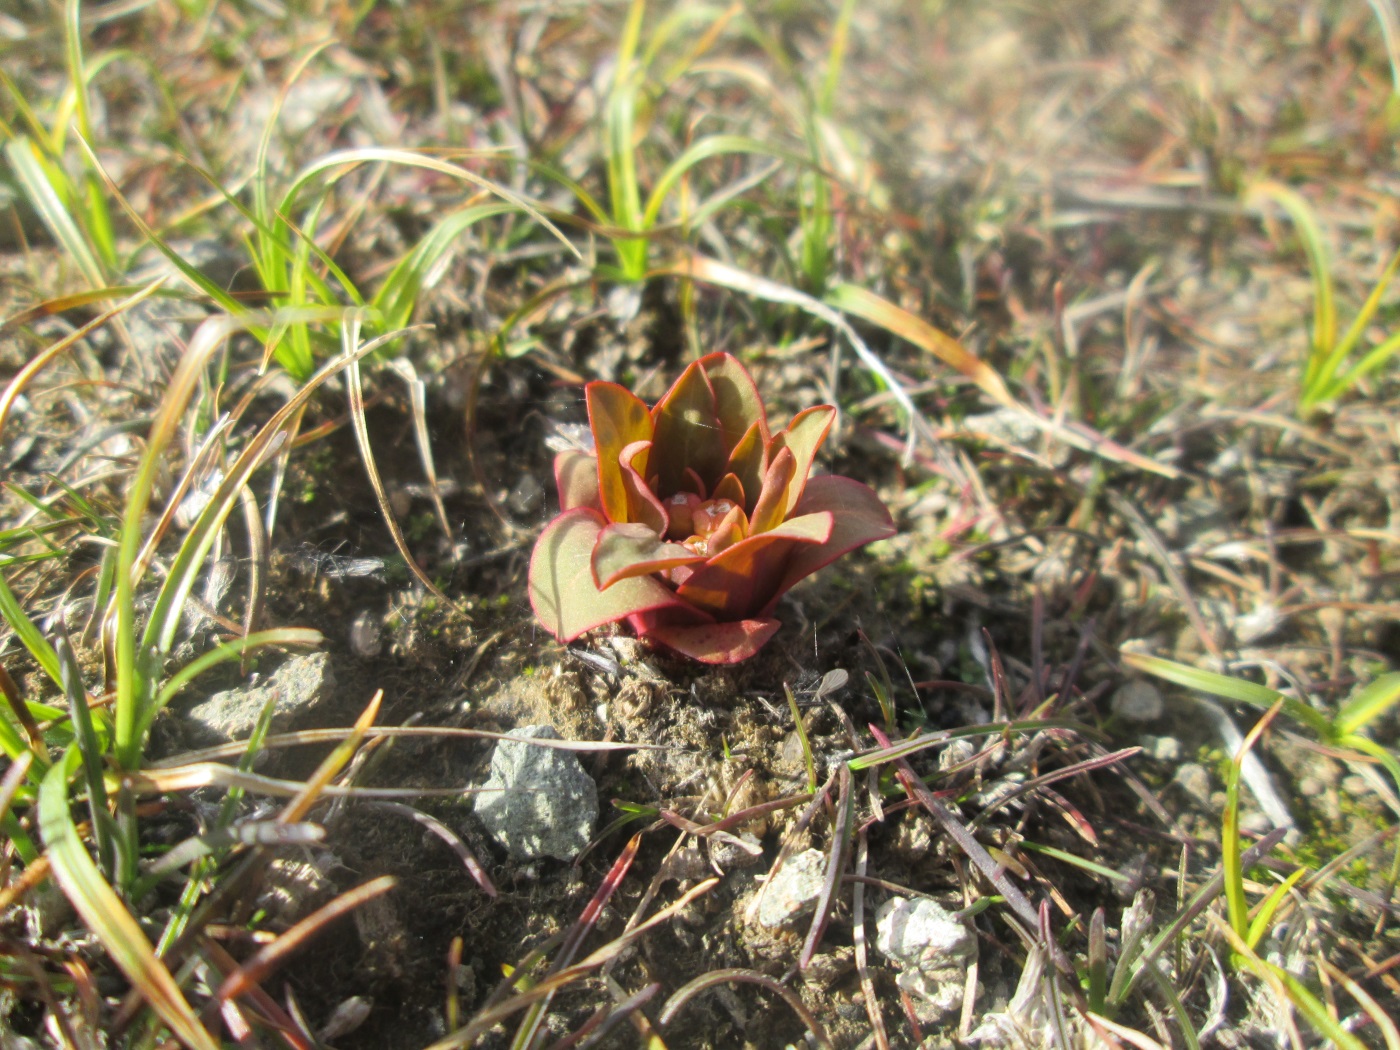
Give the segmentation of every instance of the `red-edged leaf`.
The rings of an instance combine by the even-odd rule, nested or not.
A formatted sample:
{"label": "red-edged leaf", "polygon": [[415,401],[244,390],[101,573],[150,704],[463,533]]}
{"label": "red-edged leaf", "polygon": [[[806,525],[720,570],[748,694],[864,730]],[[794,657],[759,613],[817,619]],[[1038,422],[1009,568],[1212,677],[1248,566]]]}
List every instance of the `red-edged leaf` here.
{"label": "red-edged leaf", "polygon": [[707,664],[733,664],[749,658],[756,654],[780,627],[779,621],[772,619],[750,619],[738,621],[690,626],[665,625],[654,627],[645,635],[682,654]]}
{"label": "red-edged leaf", "polygon": [[599,534],[607,523],[601,513],[582,507],[565,512],[548,524],[535,544],[529,568],[529,596],[538,620],[563,643],[571,640],[592,629],[637,613],[666,608],[688,609],[687,605],[654,577],[644,576],[622,581],[602,592],[593,579],[592,555]]}
{"label": "red-edged leaf", "polygon": [[763,477],[770,461],[767,452],[768,438],[756,422],[746,432],[730,453],[728,468],[738,479],[745,494],[745,509],[751,516],[755,508],[762,486]]}
{"label": "red-edged leaf", "polygon": [[600,497],[597,461],[593,454],[577,450],[566,450],[557,454],[554,461],[554,471],[561,512],[580,507],[586,507],[602,512],[602,506]]}
{"label": "red-edged leaf", "polygon": [[743,486],[739,478],[733,472],[725,474],[716,486],[710,498],[714,500],[727,500],[741,507],[745,507],[745,496]]}
{"label": "red-edged leaf", "polygon": [[706,486],[712,485],[724,472],[726,457],[722,434],[716,414],[715,397],[705,373],[696,362],[687,367],[671,388],[652,410],[654,441],[651,459],[646,476],[658,475],[657,495],[664,499],[686,487],[685,472],[687,468],[694,470]]}
{"label": "red-edged leaf", "polygon": [[800,500],[816,454],[828,433],[836,414],[835,408],[829,405],[820,405],[804,410],[793,417],[787,429],[775,435],[769,449],[770,460],[777,455],[778,449],[787,448],[792,452],[796,460],[796,468],[791,481],[788,485],[783,515],[789,515]]}
{"label": "red-edged leaf", "polygon": [[624,520],[644,524],[658,535],[665,535],[669,523],[668,513],[648,486],[643,482],[641,471],[645,468],[652,445],[651,441],[638,441],[626,446],[620,454],[621,477],[627,498],[627,512]]}
{"label": "red-edged leaf", "polygon": [[746,368],[738,359],[727,353],[714,353],[701,358],[698,363],[705,372],[715,396],[716,413],[724,440],[723,447],[726,456],[739,443],[751,426],[758,425],[765,444],[770,436],[763,402],[754,381]]}
{"label": "red-edged leaf", "polygon": [[741,505],[736,504],[725,515],[706,540],[706,550],[709,557],[713,558],[728,548],[741,541],[748,535],[748,521]]}
{"label": "red-edged leaf", "polygon": [[834,531],[832,516],[826,512],[793,517],[767,533],[755,534],[726,549],[694,570],[677,592],[681,599],[723,621],[739,620],[753,615],[756,610],[769,604],[785,577],[790,556],[803,546],[827,544]]}
{"label": "red-edged leaf", "polygon": [[[619,459],[625,447],[639,441],[647,441],[653,438],[651,415],[644,402],[623,387],[615,383],[591,382],[585,388],[590,426],[594,438],[598,467],[600,497],[603,513],[612,521],[628,521],[628,500]],[[646,476],[647,462],[636,465],[640,474]]]}
{"label": "red-edged leaf", "polygon": [[819,545],[805,545],[794,549],[787,563],[784,577],[763,609],[763,616],[775,606],[778,598],[800,580],[857,547],[893,536],[897,531],[886,507],[868,486],[849,478],[836,476],[810,478],[802,499],[794,510],[798,516],[829,511],[835,522],[829,537]]}
{"label": "red-edged leaf", "polygon": [[798,465],[792,450],[784,448],[777,451],[764,476],[762,486],[750,520],[750,531],[754,534],[767,532],[777,527],[787,516],[786,495]]}
{"label": "red-edged leaf", "polygon": [[703,501],[709,498],[708,493],[708,483],[692,468],[688,466],[682,472],[684,480],[683,490],[695,493]]}
{"label": "red-edged leaf", "polygon": [[638,523],[608,524],[598,535],[591,562],[594,581],[604,592],[620,581],[683,565],[705,561],[704,557],[679,544],[667,542],[646,526]]}

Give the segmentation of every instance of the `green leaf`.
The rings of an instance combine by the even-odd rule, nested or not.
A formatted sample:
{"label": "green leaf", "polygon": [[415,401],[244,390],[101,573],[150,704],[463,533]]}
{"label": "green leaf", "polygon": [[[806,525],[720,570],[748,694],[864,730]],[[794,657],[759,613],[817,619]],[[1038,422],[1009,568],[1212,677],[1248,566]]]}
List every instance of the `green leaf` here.
{"label": "green leaf", "polygon": [[48,169],[38,156],[36,147],[30,140],[22,137],[10,140],[4,147],[6,157],[28,201],[55,239],[73,259],[92,288],[101,288],[108,284],[103,266],[86,235],[81,231],[54,185],[57,180],[67,181],[60,169]]}
{"label": "green leaf", "polygon": [[1124,664],[1135,669],[1183,686],[1244,703],[1264,711],[1281,699],[1284,713],[1312,729],[1324,740],[1332,741],[1336,735],[1332,724],[1326,717],[1303,702],[1283,695],[1275,690],[1240,679],[1195,668],[1172,661],[1136,652],[1122,652],[1121,657]]}
{"label": "green leaf", "polygon": [[675,567],[704,561],[705,557],[678,543],[664,541],[647,525],[636,523],[614,523],[606,526],[599,535],[592,554],[592,567],[595,584],[604,590],[623,580]]}
{"label": "green leaf", "polygon": [[717,412],[716,398],[705,371],[699,361],[691,363],[652,410],[651,415],[654,427],[652,456],[647,471],[648,477],[657,476],[656,495],[664,500],[679,491],[689,489],[684,476],[686,469],[693,470],[707,487],[712,487],[726,471],[727,454]]}
{"label": "green leaf", "polygon": [[597,459],[594,454],[577,450],[566,450],[557,454],[554,461],[554,471],[561,512],[578,507],[586,507],[602,512]]}
{"label": "green leaf", "polygon": [[723,439],[725,455],[730,457],[756,424],[765,444],[769,439],[766,411],[761,396],[749,372],[739,360],[730,354],[721,352],[703,356],[697,363],[705,372],[715,399],[715,409]]}
{"label": "green leaf", "polygon": [[68,809],[67,779],[76,769],[81,757],[74,747],[45,776],[39,795],[39,825],[56,881],[86,924],[92,929],[112,959],[143,998],[154,1009],[176,1037],[195,1050],[218,1050],[218,1043],[203,1026],[165,965],[157,958],[149,941],[119,896],[103,878],[79,838]]}
{"label": "green leaf", "polygon": [[534,548],[529,569],[529,596],[538,620],[562,642],[570,641],[591,629],[638,613],[669,608],[698,620],[705,619],[652,576],[623,579],[605,590],[599,589],[593,578],[592,556],[599,534],[607,524],[603,516],[587,508],[576,508],[558,516],[546,526]]}
{"label": "green leaf", "polygon": [[61,689],[63,684],[61,667],[56,653],[37,627],[24,611],[2,576],[0,576],[0,615],[55,686]]}
{"label": "green leaf", "polygon": [[1400,672],[1383,675],[1353,695],[1342,707],[1335,717],[1335,726],[1341,735],[1351,735],[1366,726],[1400,701]]}

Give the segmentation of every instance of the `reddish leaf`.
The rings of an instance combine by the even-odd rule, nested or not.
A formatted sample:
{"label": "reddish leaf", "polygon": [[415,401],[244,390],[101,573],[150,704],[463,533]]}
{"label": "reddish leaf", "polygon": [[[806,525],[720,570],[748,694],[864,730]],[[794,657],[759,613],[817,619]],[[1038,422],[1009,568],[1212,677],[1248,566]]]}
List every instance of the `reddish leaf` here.
{"label": "reddish leaf", "polygon": [[614,523],[606,526],[599,534],[591,556],[593,580],[604,592],[621,580],[642,576],[677,566],[705,561],[705,556],[697,554],[680,544],[666,542],[647,526],[636,523]]}
{"label": "reddish leaf", "polygon": [[627,499],[627,509],[625,517],[612,519],[640,523],[645,525],[658,535],[664,535],[668,529],[669,518],[666,510],[651,490],[642,480],[642,471],[646,464],[652,444],[650,441],[638,441],[626,446],[619,455],[622,482]]}
{"label": "reddish leaf", "polygon": [[715,394],[698,362],[690,365],[652,411],[654,434],[653,455],[647,472],[658,476],[656,492],[663,500],[685,487],[685,472],[688,468],[695,471],[706,486],[713,484],[724,472],[726,458],[722,434],[716,414]]}
{"label": "reddish leaf", "polygon": [[[628,496],[622,477],[621,454],[626,447],[636,442],[652,440],[653,435],[651,417],[645,403],[629,391],[615,383],[591,382],[584,388],[598,465],[600,497],[603,511],[611,521],[628,521]],[[637,464],[641,476],[646,476],[647,462]]]}
{"label": "reddish leaf", "polygon": [[741,505],[736,504],[727,513],[706,539],[706,550],[708,557],[713,558],[726,549],[743,540],[748,534],[748,522]]}
{"label": "reddish leaf", "polygon": [[767,438],[756,422],[746,432],[730,453],[728,464],[729,471],[737,477],[744,491],[746,512],[752,515],[762,487],[762,481],[768,467]]}
{"label": "reddish leaf", "polygon": [[745,507],[745,496],[743,486],[739,478],[732,472],[724,475],[715,487],[710,498],[714,500],[727,500],[741,507]]}
{"label": "reddish leaf", "polygon": [[868,486],[849,478],[837,476],[822,476],[809,480],[802,499],[795,509],[796,514],[804,516],[824,512],[830,513],[835,521],[830,537],[820,544],[802,546],[793,550],[781,582],[763,609],[763,616],[771,611],[779,597],[799,581],[847,552],[866,544],[893,536],[897,531],[886,507]]}
{"label": "reddish leaf", "polygon": [[690,467],[686,467],[683,472],[684,482],[682,486],[684,490],[695,494],[703,501],[709,498],[708,493],[708,485],[695,470]]}
{"label": "reddish leaf", "polygon": [[602,512],[602,505],[599,490],[597,459],[593,454],[577,450],[566,450],[557,454],[554,461],[554,471],[561,512],[578,507],[586,507]]}
{"label": "reddish leaf", "polygon": [[800,499],[817,452],[828,433],[836,414],[835,408],[829,405],[820,405],[805,410],[794,416],[787,429],[777,434],[769,448],[770,459],[777,455],[778,449],[787,448],[792,452],[796,461],[796,468],[791,481],[788,485],[783,512],[784,516],[790,515]]}
{"label": "reddish leaf", "polygon": [[663,625],[654,627],[646,632],[647,636],[684,655],[706,664],[732,664],[753,657],[781,626],[779,621],[771,619],[749,619],[731,622],[690,626]]}
{"label": "reddish leaf", "polygon": [[783,448],[777,451],[764,477],[761,489],[750,520],[751,532],[755,534],[766,532],[778,526],[786,516],[786,494],[797,467],[796,459],[791,450]]}
{"label": "reddish leaf", "polygon": [[767,532],[751,534],[748,538],[726,549],[695,570],[677,592],[681,599],[723,621],[737,620],[750,616],[760,607],[771,606],[785,577],[790,556],[802,546],[827,544],[835,529],[830,513],[815,513],[792,518]]}
{"label": "reddish leaf", "polygon": [[598,588],[593,578],[592,555],[598,536],[607,523],[600,513],[580,506],[562,514],[547,525],[535,546],[529,569],[529,595],[537,618],[563,643],[597,627],[640,612],[671,608],[689,612],[685,603],[654,577],[646,576],[621,581],[604,591]]}
{"label": "reddish leaf", "polygon": [[748,371],[738,359],[726,353],[714,353],[701,358],[698,363],[708,378],[715,397],[716,413],[724,440],[723,447],[726,456],[733,450],[750,428],[756,424],[765,443],[770,437],[764,406],[760,395]]}

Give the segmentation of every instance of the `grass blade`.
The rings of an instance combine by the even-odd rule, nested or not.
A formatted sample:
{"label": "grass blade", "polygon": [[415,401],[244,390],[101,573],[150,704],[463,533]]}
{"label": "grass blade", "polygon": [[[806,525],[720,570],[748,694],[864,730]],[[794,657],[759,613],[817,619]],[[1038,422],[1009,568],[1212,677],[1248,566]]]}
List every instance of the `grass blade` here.
{"label": "grass blade", "polygon": [[67,777],[74,771],[81,757],[75,747],[46,774],[39,795],[39,826],[56,881],[86,924],[92,929],[112,959],[177,1038],[195,1050],[218,1050],[218,1044],[200,1021],[122,900],[102,877],[77,834],[68,808]]}
{"label": "grass blade", "polygon": [[1353,695],[1342,707],[1335,717],[1335,725],[1340,735],[1351,735],[1366,726],[1400,701],[1400,673],[1391,673],[1380,677]]}
{"label": "grass blade", "polygon": [[1237,701],[1262,710],[1267,710],[1281,700],[1284,714],[1312,729],[1324,740],[1332,741],[1336,734],[1332,724],[1326,717],[1303,702],[1280,693],[1275,690],[1240,679],[1195,668],[1172,661],[1136,652],[1122,652],[1121,657],[1124,664],[1134,669],[1186,687]]}
{"label": "grass blade", "polygon": [[62,670],[56,653],[37,627],[24,611],[1,574],[0,577],[0,619],[4,620],[39,666],[57,687],[62,688]]}
{"label": "grass blade", "polygon": [[103,265],[95,253],[86,235],[81,231],[50,180],[59,176],[47,171],[31,140],[21,137],[10,140],[4,147],[5,155],[27,199],[51,234],[72,258],[92,289],[109,285]]}
{"label": "grass blade", "polygon": [[1245,205],[1257,207],[1269,203],[1278,205],[1290,218],[1308,259],[1314,286],[1314,321],[1311,352],[1306,366],[1302,385],[1305,392],[1316,383],[1321,362],[1336,344],[1337,324],[1329,254],[1326,243],[1312,206],[1296,191],[1281,183],[1266,179],[1250,187],[1245,195]]}
{"label": "grass blade", "polygon": [[261,647],[276,646],[319,647],[325,639],[318,630],[300,628],[285,628],[253,633],[219,645],[187,664],[165,681],[158,693],[147,717],[147,723],[177,695],[192,680],[214,666],[240,658],[246,653]]}

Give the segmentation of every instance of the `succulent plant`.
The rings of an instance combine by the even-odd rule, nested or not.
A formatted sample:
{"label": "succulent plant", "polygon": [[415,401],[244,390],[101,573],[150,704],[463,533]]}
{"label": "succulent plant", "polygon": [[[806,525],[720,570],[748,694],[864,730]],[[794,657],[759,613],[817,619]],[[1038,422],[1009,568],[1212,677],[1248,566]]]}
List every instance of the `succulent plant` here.
{"label": "succulent plant", "polygon": [[593,450],[562,450],[553,463],[562,512],[545,527],[535,546],[529,569],[529,593],[537,618],[563,643],[608,623],[625,620],[635,632],[704,663],[733,664],[754,655],[781,626],[771,615],[780,597],[800,580],[852,549],[896,533],[888,511],[869,486],[843,476],[810,476],[814,460],[836,414],[825,404],[799,412],[782,432],[771,434],[762,400],[748,370],[732,355],[716,352],[691,363],[652,409],[618,383],[590,382],[585,389]]}

